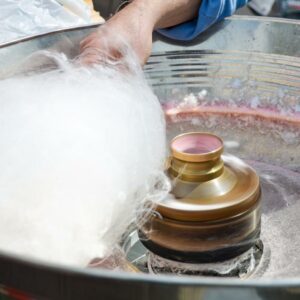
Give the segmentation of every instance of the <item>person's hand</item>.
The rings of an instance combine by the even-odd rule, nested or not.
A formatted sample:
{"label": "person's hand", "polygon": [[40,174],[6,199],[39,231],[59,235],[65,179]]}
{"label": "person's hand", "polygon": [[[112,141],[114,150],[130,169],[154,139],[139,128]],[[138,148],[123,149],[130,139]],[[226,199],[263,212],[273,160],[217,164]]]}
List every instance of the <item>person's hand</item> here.
{"label": "person's hand", "polygon": [[104,63],[108,61],[113,62],[117,62],[125,56],[131,49],[135,54],[141,66],[145,64],[151,52],[152,44],[152,33],[155,28],[166,28],[192,19],[196,17],[201,1],[202,0],[133,0],[130,4],[110,19],[106,24],[99,27],[97,31],[88,36],[81,44],[81,52],[80,61],[85,64]]}
{"label": "person's hand", "polygon": [[81,54],[79,58],[81,63],[86,64],[93,64],[111,62],[119,62],[129,51],[133,51],[138,60],[141,65],[145,64],[151,52],[152,42],[152,35],[154,24],[149,17],[144,14],[143,7],[135,3],[132,3],[110,19],[106,24],[102,25],[94,32],[81,42]]}

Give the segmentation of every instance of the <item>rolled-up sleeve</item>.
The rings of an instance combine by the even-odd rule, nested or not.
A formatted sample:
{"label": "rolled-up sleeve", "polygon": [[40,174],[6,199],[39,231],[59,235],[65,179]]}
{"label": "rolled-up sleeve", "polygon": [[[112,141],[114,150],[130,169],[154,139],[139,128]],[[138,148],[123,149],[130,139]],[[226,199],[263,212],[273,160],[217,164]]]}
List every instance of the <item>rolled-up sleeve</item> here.
{"label": "rolled-up sleeve", "polygon": [[245,5],[249,1],[245,0],[202,0],[201,6],[200,6],[197,18],[193,20],[170,28],[164,29],[159,29],[158,32],[169,38],[176,40],[183,41],[188,41],[192,40],[211,26],[217,22],[231,15],[239,8]]}

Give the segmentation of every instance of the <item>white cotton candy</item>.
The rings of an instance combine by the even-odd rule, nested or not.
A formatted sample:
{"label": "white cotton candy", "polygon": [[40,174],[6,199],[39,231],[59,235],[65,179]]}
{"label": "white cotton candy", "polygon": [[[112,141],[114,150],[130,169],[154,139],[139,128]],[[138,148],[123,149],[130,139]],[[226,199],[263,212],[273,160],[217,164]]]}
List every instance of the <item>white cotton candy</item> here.
{"label": "white cotton candy", "polygon": [[86,266],[92,258],[108,255],[128,226],[134,219],[143,202],[164,193],[154,186],[158,176],[162,176],[165,153],[165,125],[162,111],[157,99],[140,74],[131,75],[126,71],[120,72],[114,69],[101,67],[90,69],[75,67],[67,63],[64,69],[56,70],[42,74],[8,79],[0,81],[0,251],[21,255],[50,262],[79,266]]}

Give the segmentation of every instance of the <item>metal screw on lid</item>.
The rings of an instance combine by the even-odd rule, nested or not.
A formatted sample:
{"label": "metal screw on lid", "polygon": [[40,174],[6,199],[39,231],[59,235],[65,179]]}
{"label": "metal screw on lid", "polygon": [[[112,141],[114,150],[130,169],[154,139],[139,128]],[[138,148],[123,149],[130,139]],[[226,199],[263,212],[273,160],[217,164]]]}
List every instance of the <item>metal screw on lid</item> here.
{"label": "metal screw on lid", "polygon": [[223,142],[218,136],[209,133],[194,132],[176,136],[171,143],[171,156],[167,172],[173,183],[172,196],[159,203],[156,209],[160,217],[154,216],[145,224],[140,233],[143,243],[153,252],[164,257],[186,262],[204,262],[224,260],[238,255],[247,250],[256,242],[260,232],[260,191],[259,178],[254,170],[240,159],[230,156],[221,156],[223,152]]}

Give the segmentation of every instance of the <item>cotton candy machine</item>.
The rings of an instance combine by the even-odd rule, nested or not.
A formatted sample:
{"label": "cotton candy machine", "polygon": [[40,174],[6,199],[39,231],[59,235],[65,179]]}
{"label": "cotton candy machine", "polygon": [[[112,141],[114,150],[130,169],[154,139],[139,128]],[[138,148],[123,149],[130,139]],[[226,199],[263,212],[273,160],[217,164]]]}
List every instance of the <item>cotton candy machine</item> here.
{"label": "cotton candy machine", "polygon": [[[252,186],[245,185],[261,202],[261,210],[257,210],[256,201],[250,201],[252,210],[248,222],[240,220],[235,228],[254,228],[250,235],[245,235],[246,244],[241,240],[233,245],[238,253],[210,261],[205,255],[198,259],[185,259],[191,257],[186,249],[193,250],[188,243],[178,241],[154,234],[143,239],[147,232],[137,232],[134,227],[131,234],[125,237],[122,246],[126,253],[131,273],[106,271],[101,269],[78,269],[40,263],[4,254],[0,254],[0,293],[19,299],[145,299],[240,299],[298,299],[300,292],[299,216],[300,210],[300,37],[300,24],[295,21],[261,18],[233,17],[216,26],[191,45],[176,45],[158,38],[154,44],[153,53],[145,69],[146,76],[160,100],[165,111],[167,122],[167,133],[169,141],[181,134],[189,132],[210,133],[209,137],[216,143],[214,155],[207,160],[191,161],[189,155],[182,156],[183,149],[173,141],[173,160],[170,172],[177,178],[182,159],[189,165],[181,179],[201,177],[214,167],[216,177],[220,176],[222,165],[220,149],[224,147],[224,163],[228,165],[241,163],[247,165],[244,172],[234,176],[241,181],[248,176]],[[63,51],[69,58],[77,55],[79,41],[94,29],[85,27],[28,38],[0,46],[0,78],[5,78],[26,71],[31,71],[44,67],[46,61],[37,59],[34,65],[26,65],[23,60],[33,52],[43,49]],[[157,222],[156,226],[180,233],[183,240],[186,223],[185,214],[175,214],[181,223]],[[169,216],[174,214],[175,199],[168,207],[161,208],[161,213]],[[179,186],[177,195],[185,195],[186,185]],[[170,251],[174,242],[183,255],[178,256],[176,251]],[[218,179],[218,185],[224,188],[230,184]],[[164,247],[153,247],[149,240],[156,242]],[[255,173],[259,175],[260,189],[257,183]],[[193,238],[193,228],[189,227],[189,233]],[[195,167],[194,163],[202,163],[201,168]],[[203,211],[197,212],[212,217]],[[202,254],[204,249],[195,249]],[[221,144],[216,136],[223,140]]]}

